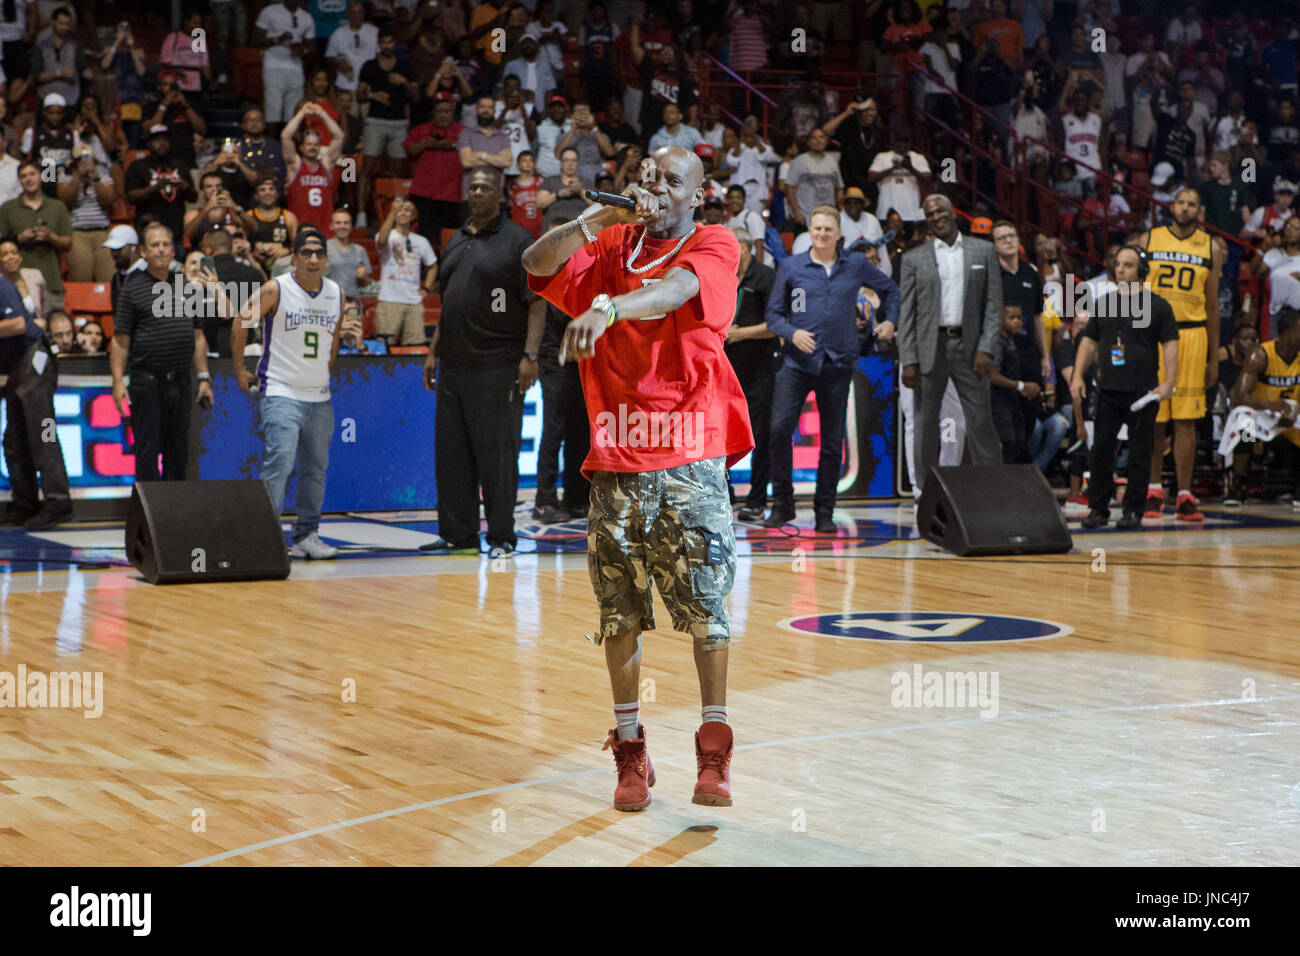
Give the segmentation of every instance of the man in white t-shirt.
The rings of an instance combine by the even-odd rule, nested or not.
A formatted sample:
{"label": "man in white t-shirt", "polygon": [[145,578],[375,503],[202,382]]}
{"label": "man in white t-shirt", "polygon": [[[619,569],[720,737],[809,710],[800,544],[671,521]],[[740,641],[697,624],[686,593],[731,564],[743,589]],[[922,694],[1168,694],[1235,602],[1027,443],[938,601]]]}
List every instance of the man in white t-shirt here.
{"label": "man in white t-shirt", "polygon": [[779,165],[780,159],[771,146],[758,135],[758,122],[756,117],[751,116],[746,118],[740,134],[740,143],[723,155],[721,164],[731,171],[730,183],[742,186],[746,192],[746,205],[748,209],[761,214],[770,196],[769,168]]}
{"label": "man in white t-shirt", "polygon": [[[428,295],[437,275],[437,257],[427,239],[411,230],[415,214],[415,205],[404,197],[397,197],[376,238],[380,262],[380,291],[375,318],[376,333],[390,345],[418,345],[425,344],[423,298]],[[421,265],[427,270],[421,274]]]}
{"label": "man in white t-shirt", "polygon": [[255,46],[268,44],[263,54],[264,118],[276,138],[283,126],[294,114],[297,103],[303,99],[304,85],[304,61],[310,52],[315,36],[314,21],[309,11],[302,7],[300,0],[286,0],[263,8],[255,23],[252,41]]}
{"label": "man in white t-shirt", "polygon": [[358,85],[360,72],[365,63],[378,57],[378,27],[366,21],[365,6],[358,0],[353,0],[347,7],[347,22],[336,29],[330,37],[325,56],[336,67],[336,88],[355,92]]}
{"label": "man in white t-shirt", "polygon": [[766,225],[765,221],[760,213],[746,207],[747,195],[745,189],[739,185],[732,185],[726,191],[724,201],[728,216],[724,223],[729,229],[742,228],[755,240],[751,252],[764,266],[775,267],[774,257],[766,251],[764,240]]}
{"label": "man in white t-shirt", "polygon": [[878,201],[876,217],[885,219],[890,209],[896,210],[905,222],[918,222],[925,218],[921,208],[922,191],[927,188],[932,175],[927,161],[921,154],[911,150],[911,133],[905,126],[896,135],[892,150],[883,151],[877,154],[869,170],[869,180],[878,186]]}
{"label": "man in white t-shirt", "polygon": [[1264,240],[1251,265],[1254,274],[1267,273],[1270,293],[1269,310],[1270,319],[1274,319],[1282,309],[1300,309],[1300,218],[1293,216],[1287,219],[1280,232],[1271,232]]}
{"label": "man in white t-shirt", "polygon": [[1215,122],[1213,129],[1213,151],[1231,151],[1237,147],[1242,133],[1248,120],[1244,112],[1245,102],[1242,92],[1233,90],[1229,95],[1227,113]]}
{"label": "man in white t-shirt", "polygon": [[1293,204],[1297,185],[1279,176],[1274,180],[1273,187],[1274,201],[1270,204],[1262,204],[1252,212],[1243,230],[1243,234],[1253,239],[1263,239],[1294,215]]}
{"label": "man in white t-shirt", "polygon": [[0,204],[19,197],[23,191],[17,175],[19,160],[8,154],[4,126],[0,123]]}

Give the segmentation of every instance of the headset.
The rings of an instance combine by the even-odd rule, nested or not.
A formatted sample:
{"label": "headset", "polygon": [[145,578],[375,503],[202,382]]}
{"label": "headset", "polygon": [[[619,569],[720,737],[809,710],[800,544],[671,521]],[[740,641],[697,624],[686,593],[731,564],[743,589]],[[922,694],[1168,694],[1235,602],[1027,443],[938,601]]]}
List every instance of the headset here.
{"label": "headset", "polygon": [[1147,251],[1135,245],[1124,245],[1120,249],[1133,251],[1137,255],[1139,263],[1138,270],[1138,275],[1139,281],[1144,281],[1148,278],[1150,271],[1150,266]]}

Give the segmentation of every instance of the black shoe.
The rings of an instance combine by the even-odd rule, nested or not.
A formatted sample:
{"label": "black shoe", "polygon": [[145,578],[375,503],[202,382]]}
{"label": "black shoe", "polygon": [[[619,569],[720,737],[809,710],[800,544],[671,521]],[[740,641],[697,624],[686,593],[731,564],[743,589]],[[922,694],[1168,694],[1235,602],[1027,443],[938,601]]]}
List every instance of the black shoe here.
{"label": "black shoe", "polygon": [[584,502],[570,506],[566,503],[562,508],[569,520],[584,520],[588,517],[589,511],[589,502]]}
{"label": "black shoe", "polygon": [[738,512],[737,519],[742,522],[762,522],[765,509],[763,505],[746,505]]}
{"label": "black shoe", "polygon": [[476,541],[473,545],[457,546],[452,544],[440,536],[436,540],[419,546],[418,551],[446,555],[462,555],[479,554],[480,550]]}
{"label": "black shoe", "polygon": [[555,504],[545,504],[539,506],[535,506],[532,512],[532,518],[546,524],[559,524],[570,520],[570,514]]}
{"label": "black shoe", "polygon": [[1125,509],[1122,516],[1116,524],[1117,529],[1128,530],[1140,528],[1142,524],[1143,514],[1135,510],[1131,510]]}
{"label": "black shoe", "polygon": [[1222,503],[1224,507],[1240,508],[1245,505],[1247,497],[1244,484],[1241,480],[1233,478],[1229,482]]}
{"label": "black shoe", "polygon": [[796,513],[793,507],[786,507],[774,506],[769,517],[763,523],[766,528],[778,528],[794,522]]}
{"label": "black shoe", "polygon": [[1109,511],[1105,509],[1094,509],[1084,518],[1081,524],[1082,527],[1088,529],[1104,527],[1109,524]]}
{"label": "black shoe", "polygon": [[833,519],[830,515],[818,515],[815,521],[815,531],[819,534],[837,534],[838,530],[837,526]]}
{"label": "black shoe", "polygon": [[2,517],[0,517],[0,526],[7,526],[20,527],[25,525],[37,512],[26,508],[20,508],[10,504],[5,510]]}
{"label": "black shoe", "polygon": [[73,507],[70,499],[56,499],[54,500],[47,500],[40,510],[24,523],[24,528],[29,531],[39,530],[53,526],[73,516]]}

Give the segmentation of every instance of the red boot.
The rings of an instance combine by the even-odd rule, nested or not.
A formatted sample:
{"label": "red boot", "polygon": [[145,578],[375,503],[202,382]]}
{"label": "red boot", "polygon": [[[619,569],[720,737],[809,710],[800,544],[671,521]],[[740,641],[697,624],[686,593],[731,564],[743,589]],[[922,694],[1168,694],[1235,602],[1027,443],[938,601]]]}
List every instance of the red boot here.
{"label": "red boot", "polygon": [[733,748],[733,734],[729,725],[718,721],[709,721],[701,726],[695,737],[698,777],[693,799],[694,804],[717,806],[732,806],[729,769]]}
{"label": "red boot", "polygon": [[644,725],[638,725],[638,738],[621,741],[617,739],[617,728],[611,730],[602,750],[612,749],[618,775],[618,781],[614,796],[614,806],[617,810],[630,812],[644,809],[652,802],[649,788],[655,785],[655,774],[646,747]]}

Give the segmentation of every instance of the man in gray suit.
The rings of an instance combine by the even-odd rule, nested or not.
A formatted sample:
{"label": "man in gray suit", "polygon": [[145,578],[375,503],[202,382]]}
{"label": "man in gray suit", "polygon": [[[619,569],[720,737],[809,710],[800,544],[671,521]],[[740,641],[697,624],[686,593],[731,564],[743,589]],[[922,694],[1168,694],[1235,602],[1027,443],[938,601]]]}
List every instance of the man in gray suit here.
{"label": "man in gray suit", "polygon": [[968,445],[974,465],[1000,465],[1001,447],[991,414],[990,382],[994,345],[1001,328],[1002,292],[1000,266],[992,243],[959,233],[953,208],[948,198],[936,194],[925,198],[923,209],[931,240],[904,253],[900,273],[901,304],[897,333],[903,384],[915,390],[916,417],[915,476],[924,486],[929,468],[938,462],[941,436],[941,404],[949,378],[953,381],[965,415]]}

